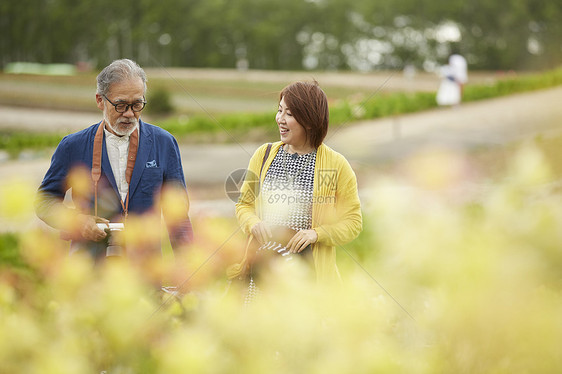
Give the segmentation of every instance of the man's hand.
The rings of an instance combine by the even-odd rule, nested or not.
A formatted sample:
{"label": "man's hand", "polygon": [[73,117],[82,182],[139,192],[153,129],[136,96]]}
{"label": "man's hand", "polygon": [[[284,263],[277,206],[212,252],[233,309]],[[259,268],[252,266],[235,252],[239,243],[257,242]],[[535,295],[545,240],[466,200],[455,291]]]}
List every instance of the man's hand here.
{"label": "man's hand", "polygon": [[87,240],[92,241],[101,241],[107,236],[106,232],[98,227],[96,223],[109,223],[109,220],[99,217],[89,215],[79,214],[77,217],[77,229],[81,237]]}

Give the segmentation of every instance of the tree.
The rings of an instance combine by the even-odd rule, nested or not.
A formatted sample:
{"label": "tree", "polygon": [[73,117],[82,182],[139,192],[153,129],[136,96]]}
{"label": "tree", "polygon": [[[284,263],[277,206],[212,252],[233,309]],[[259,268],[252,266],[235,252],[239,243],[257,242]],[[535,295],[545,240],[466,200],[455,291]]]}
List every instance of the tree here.
{"label": "tree", "polygon": [[[562,2],[549,0],[506,0],[502,2],[483,0],[354,0],[239,0],[235,2],[226,0],[138,0],[79,2],[68,0],[5,0],[0,3],[0,61],[3,66],[12,61],[26,61],[47,63],[89,61],[100,67],[116,58],[127,57],[135,59],[144,66],[234,67],[241,61],[247,61],[252,69],[360,69],[400,68],[407,64],[434,66],[444,60],[454,44],[465,54],[472,69],[535,69],[558,66],[562,61]],[[456,28],[458,35],[454,37],[443,36],[447,28]]]}

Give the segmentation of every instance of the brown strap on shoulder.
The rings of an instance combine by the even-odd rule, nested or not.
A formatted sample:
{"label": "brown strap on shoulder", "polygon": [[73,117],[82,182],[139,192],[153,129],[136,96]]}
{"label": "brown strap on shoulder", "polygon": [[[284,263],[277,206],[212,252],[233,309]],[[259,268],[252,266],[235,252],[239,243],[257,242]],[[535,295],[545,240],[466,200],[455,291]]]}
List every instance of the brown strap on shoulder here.
{"label": "brown strap on shoulder", "polygon": [[94,140],[93,147],[92,165],[91,172],[91,176],[94,183],[94,216],[98,217],[97,210],[97,190],[98,182],[101,176],[101,168],[102,150],[103,134],[104,122],[102,121],[98,127]]}
{"label": "brown strap on shoulder", "polygon": [[[102,121],[98,127],[95,135],[93,147],[92,162],[91,176],[94,183],[94,214],[97,218],[97,190],[98,182],[101,176],[102,148],[103,150],[103,136],[104,122]],[[129,142],[129,147],[126,171],[125,172],[126,180],[130,188],[130,184],[138,150],[139,136],[139,130],[138,128],[130,135]],[[129,192],[127,194],[125,205],[121,200],[122,207],[126,218],[128,214]]]}
{"label": "brown strap on shoulder", "polygon": [[[272,143],[268,143],[262,162],[258,179],[258,183],[257,190],[255,196],[257,197],[261,192],[261,182],[262,172],[266,161],[269,155],[270,151],[272,147]],[[260,204],[259,216],[262,217],[261,206]]]}
{"label": "brown strap on shoulder", "polygon": [[101,176],[101,168],[103,133],[104,124],[103,120],[98,127],[97,131],[95,135],[93,146],[92,167],[91,172],[92,180],[96,183],[98,182]]}
{"label": "brown strap on shoulder", "polygon": [[130,184],[133,171],[137,155],[139,139],[138,138],[139,129],[138,128],[130,135],[129,144],[128,156],[126,172],[125,174],[127,183]]}
{"label": "brown strap on shoulder", "polygon": [[138,149],[138,137],[139,129],[137,128],[130,136],[129,141],[129,145],[127,165],[125,175],[128,186],[128,190],[125,205],[122,200],[120,200],[124,212],[125,220],[128,215],[128,211],[130,188],[131,179],[134,168],[135,163]]}
{"label": "brown strap on shoulder", "polygon": [[266,149],[260,170],[260,174],[259,176],[261,182],[261,177],[262,171],[264,167],[266,161],[269,155],[270,151],[272,147],[272,143],[268,143],[268,145]]}

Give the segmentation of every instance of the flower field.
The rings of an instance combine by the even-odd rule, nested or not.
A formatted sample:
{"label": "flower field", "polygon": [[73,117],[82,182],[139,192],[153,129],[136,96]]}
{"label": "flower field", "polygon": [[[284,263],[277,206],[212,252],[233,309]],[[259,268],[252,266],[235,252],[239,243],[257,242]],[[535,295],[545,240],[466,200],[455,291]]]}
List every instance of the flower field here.
{"label": "flower field", "polygon": [[[338,248],[342,285],[317,284],[309,268],[298,262],[273,267],[256,301],[248,306],[242,302],[244,290],[234,282],[229,288],[223,269],[240,257],[244,239],[232,218],[193,217],[197,239],[186,255],[170,261],[170,254],[141,264],[119,259],[97,267],[85,256],[70,256],[57,234],[38,228],[0,236],[0,372],[5,373],[234,373],[507,373],[558,372],[562,366],[558,345],[562,335],[561,313],[562,209],[555,147],[541,147],[539,141],[516,146],[494,178],[481,179],[469,190],[464,189],[472,165],[455,153],[428,154],[411,160],[400,178],[392,174],[373,179],[363,193],[364,231],[356,241]],[[0,215],[5,219],[24,222],[34,215],[29,199],[35,187],[15,184],[4,186],[0,192]],[[152,279],[163,276],[170,284],[181,285],[182,296],[159,292]],[[145,218],[131,222],[127,240],[146,240]]]}

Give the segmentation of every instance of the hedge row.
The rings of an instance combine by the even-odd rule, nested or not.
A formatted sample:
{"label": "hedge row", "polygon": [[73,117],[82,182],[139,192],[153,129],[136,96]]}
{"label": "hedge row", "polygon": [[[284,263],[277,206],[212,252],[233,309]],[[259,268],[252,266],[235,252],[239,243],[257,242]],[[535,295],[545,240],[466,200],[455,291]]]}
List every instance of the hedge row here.
{"label": "hedge row", "polygon": [[[360,99],[354,98],[335,103],[330,108],[330,122],[333,127],[358,120],[372,119],[426,110],[437,106],[434,93],[425,92],[415,93],[391,93],[376,95]],[[179,137],[190,134],[214,133],[224,131],[242,134],[250,130],[258,128],[266,130],[272,127],[274,113],[234,113],[220,116],[202,115],[196,115],[189,117],[181,116],[162,121],[159,125]],[[502,79],[486,85],[466,85],[464,93],[464,101],[474,101],[562,85],[562,68],[538,74],[525,75]],[[24,149],[38,149],[56,146],[65,134],[21,132],[5,132],[0,134],[0,150],[5,150],[13,155]]]}

